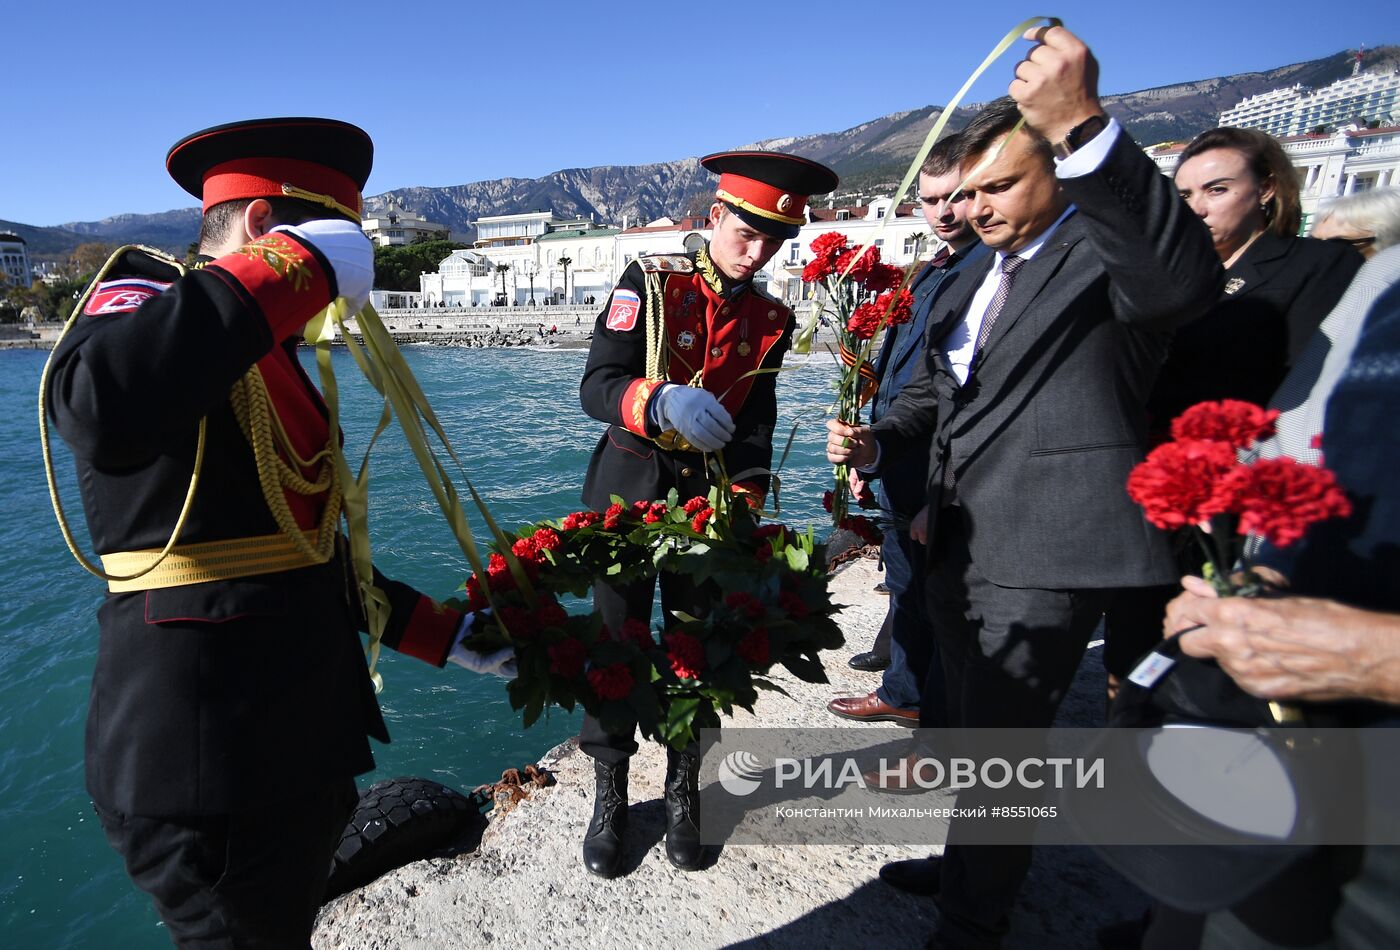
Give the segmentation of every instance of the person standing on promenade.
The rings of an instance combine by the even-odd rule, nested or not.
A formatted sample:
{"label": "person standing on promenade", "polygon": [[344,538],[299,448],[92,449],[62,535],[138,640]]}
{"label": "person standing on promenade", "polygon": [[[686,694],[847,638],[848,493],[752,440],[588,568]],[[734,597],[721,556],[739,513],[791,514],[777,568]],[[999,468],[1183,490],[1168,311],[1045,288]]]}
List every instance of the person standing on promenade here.
{"label": "person standing on promenade", "polygon": [[[342,497],[331,461],[327,408],[295,357],[303,324],[340,296],[356,310],[368,299],[373,271],[371,246],[359,227],[360,191],[370,171],[373,144],[361,129],[335,120],[288,118],[242,122],[197,132],[174,145],[166,160],[171,176],[204,204],[198,263],[193,270],[148,249],[122,248],[100,273],[51,358],[41,399],[75,458],[87,522],[110,589],[99,611],[99,640],[86,731],[86,782],[105,832],[136,886],[150,894],[172,940],[179,946],[307,946],[333,852],[358,799],[353,776],[374,768],[367,736],[389,741],[358,636],[367,623],[339,525]],[[478,671],[495,671],[510,661],[509,650],[485,658],[459,647],[464,618],[404,585],[375,576],[392,608],[383,643],[440,667],[449,659]]]}
{"label": "person standing on promenade", "polygon": [[[829,420],[828,459],[879,472],[909,445],[932,434],[927,522],[914,531],[928,540],[928,604],[945,672],[950,727],[1049,728],[1112,589],[1168,582],[1176,574],[1165,536],[1149,526],[1124,489],[1129,472],[1143,457],[1146,435],[1145,402],[1166,350],[1170,330],[1203,313],[1215,300],[1225,278],[1208,231],[1140,149],[1102,109],[1097,93],[1097,62],[1076,35],[1057,25],[1027,33],[1035,43],[1010,86],[1011,97],[988,105],[962,132],[969,220],[993,251],[933,312],[927,354],[887,415],[869,429]],[[991,847],[966,844],[970,819],[954,819],[942,861],[918,861],[917,882],[937,892],[939,912],[930,947],[999,947],[1031,858],[1030,844]]]}
{"label": "person standing on promenade", "polygon": [[[591,456],[582,497],[586,506],[606,510],[615,494],[630,502],[663,498],[674,488],[682,500],[707,495],[712,485],[707,453],[721,456],[735,492],[747,494],[761,507],[768,485],[776,413],[776,372],[789,345],[795,322],[789,309],[754,286],[754,277],[805,221],[806,198],[834,190],[838,176],[819,163],[782,153],[743,151],[707,155],[700,163],[721,176],[709,216],[712,237],[704,247],[684,255],[643,257],[628,266],[597,320],[579,395],[585,412],[608,426]],[[595,759],[595,809],[582,846],[587,870],[606,878],[618,874],[626,825],[628,762],[638,747],[633,736],[608,734],[595,719],[586,716],[580,732],[580,748]],[[666,852],[673,866],[695,870],[704,858],[696,822],[698,754],[668,750]],[[653,576],[624,587],[594,585],[594,608],[614,634],[628,621],[650,625],[657,578]],[[698,616],[704,612],[704,596],[664,575],[660,579],[663,617],[677,610]]]}
{"label": "person standing on promenade", "polygon": [[[833,699],[826,708],[839,717],[868,722],[891,721],[910,726],[936,727],[944,723],[943,675],[924,601],[925,546],[910,537],[907,525],[926,503],[928,444],[915,445],[880,473],[878,497],[880,508],[897,516],[901,522],[883,533],[882,552],[890,598],[890,662],[878,689],[864,696]],[[960,274],[989,253],[967,219],[967,200],[957,191],[963,179],[959,165],[959,138],[954,134],[934,144],[918,175],[919,201],[930,230],[944,245],[910,282],[914,300],[911,322],[887,328],[875,366],[880,385],[870,407],[872,424],[885,415],[923,357],[928,316],[940,296],[957,284]]]}

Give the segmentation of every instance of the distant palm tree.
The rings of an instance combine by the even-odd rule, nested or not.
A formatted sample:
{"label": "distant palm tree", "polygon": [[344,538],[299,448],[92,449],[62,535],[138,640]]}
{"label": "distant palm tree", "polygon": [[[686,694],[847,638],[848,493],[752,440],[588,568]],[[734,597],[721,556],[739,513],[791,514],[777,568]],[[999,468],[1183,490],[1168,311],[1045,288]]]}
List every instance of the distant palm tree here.
{"label": "distant palm tree", "polygon": [[507,305],[506,286],[506,274],[510,269],[510,265],[503,263],[495,266],[495,271],[500,275],[501,281],[501,297],[502,305]]}
{"label": "distant palm tree", "polygon": [[563,277],[564,303],[569,303],[568,284],[568,267],[573,262],[571,258],[566,256],[562,256],[557,260],[563,269]]}

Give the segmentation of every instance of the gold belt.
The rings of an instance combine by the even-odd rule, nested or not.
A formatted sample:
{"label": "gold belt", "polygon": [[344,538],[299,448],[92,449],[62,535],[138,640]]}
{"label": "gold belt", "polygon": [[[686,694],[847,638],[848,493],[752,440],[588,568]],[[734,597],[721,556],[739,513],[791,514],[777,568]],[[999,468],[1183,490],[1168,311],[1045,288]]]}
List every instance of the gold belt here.
{"label": "gold belt", "polygon": [[[117,593],[182,586],[296,569],[324,563],[311,557],[286,534],[280,532],[268,535],[180,545],[175,546],[164,560],[151,571],[131,580],[109,580],[109,591]],[[110,553],[101,556],[104,572],[127,577],[145,570],[160,556],[159,548],[136,551]],[[317,536],[315,531],[305,531],[304,535],[313,547]]]}

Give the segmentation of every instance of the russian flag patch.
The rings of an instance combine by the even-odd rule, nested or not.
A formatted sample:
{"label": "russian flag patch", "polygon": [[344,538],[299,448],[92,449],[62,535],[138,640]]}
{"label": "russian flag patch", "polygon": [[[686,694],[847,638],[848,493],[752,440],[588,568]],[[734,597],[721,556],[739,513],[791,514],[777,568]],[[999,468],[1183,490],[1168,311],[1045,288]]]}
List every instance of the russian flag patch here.
{"label": "russian flag patch", "polygon": [[624,289],[618,289],[613,292],[612,302],[606,318],[606,327],[611,330],[622,331],[629,331],[635,328],[639,311],[641,307],[641,301],[639,295],[632,291]]}
{"label": "russian flag patch", "polygon": [[145,300],[159,295],[171,286],[170,283],[134,278],[125,278],[100,283],[89,298],[83,312],[87,315],[99,315],[135,311]]}

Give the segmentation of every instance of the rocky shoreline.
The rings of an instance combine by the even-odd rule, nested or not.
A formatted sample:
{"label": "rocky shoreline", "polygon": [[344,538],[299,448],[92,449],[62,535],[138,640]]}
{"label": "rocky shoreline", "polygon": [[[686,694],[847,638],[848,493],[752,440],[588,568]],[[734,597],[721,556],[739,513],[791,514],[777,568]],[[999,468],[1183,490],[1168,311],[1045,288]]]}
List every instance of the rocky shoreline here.
{"label": "rocky shoreline", "polygon": [[[547,941],[548,945],[630,948],[660,944],[678,948],[921,945],[933,922],[933,901],[898,892],[876,878],[881,863],[929,854],[927,846],[727,846],[700,872],[674,870],[664,856],[661,790],[666,756],[660,746],[646,743],[632,761],[630,824],[625,876],[607,882],[586,874],[580,859],[581,836],[591,814],[592,766],[572,740],[549,751],[540,761],[558,780],[490,822],[476,851],[410,864],[324,906],[312,943],[319,950],[379,950]],[[1039,848],[1006,946],[1073,949],[1094,945],[1098,927],[1141,913],[1147,900],[1084,848]],[[832,579],[833,600],[846,606],[839,617],[848,644],[823,656],[830,684],[807,684],[785,674],[775,677],[789,695],[763,692],[753,714],[738,713],[736,726],[880,728],[899,739],[899,727],[850,723],[831,716],[823,707],[832,696],[865,694],[878,685],[878,675],[850,670],[845,661],[869,647],[884,616],[888,599],[872,590],[880,575],[872,558],[847,563]],[[1063,725],[1094,726],[1102,721],[1104,675],[1099,644],[1090,648],[1059,718]]]}

